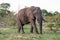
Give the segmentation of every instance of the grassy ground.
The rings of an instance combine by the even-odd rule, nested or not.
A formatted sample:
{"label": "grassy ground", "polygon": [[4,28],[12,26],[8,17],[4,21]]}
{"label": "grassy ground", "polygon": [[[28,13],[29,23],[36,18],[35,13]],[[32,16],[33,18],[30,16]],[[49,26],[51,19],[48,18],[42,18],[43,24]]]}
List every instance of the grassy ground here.
{"label": "grassy ground", "polygon": [[29,33],[30,31],[29,25],[28,25],[24,27],[25,33],[26,34],[19,33],[17,32],[17,28],[0,28],[0,40],[60,40],[60,33],[55,33],[51,31],[47,31],[46,29],[46,33],[43,29],[43,34],[41,35],[42,34],[38,34],[32,33],[34,34]]}

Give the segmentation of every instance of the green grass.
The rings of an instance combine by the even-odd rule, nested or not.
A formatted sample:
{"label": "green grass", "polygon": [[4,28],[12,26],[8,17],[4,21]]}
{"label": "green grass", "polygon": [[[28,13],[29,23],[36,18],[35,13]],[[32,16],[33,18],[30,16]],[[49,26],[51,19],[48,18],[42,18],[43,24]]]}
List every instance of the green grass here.
{"label": "green grass", "polygon": [[29,33],[30,31],[30,26],[28,25],[24,27],[25,33],[26,34],[18,33],[17,30],[19,29],[15,28],[9,28],[5,29],[5,30],[0,28],[0,40],[60,40],[60,33],[56,33],[49,31],[45,30],[48,32],[44,32],[44,30],[42,36],[41,34],[37,34],[33,33],[34,34]]}

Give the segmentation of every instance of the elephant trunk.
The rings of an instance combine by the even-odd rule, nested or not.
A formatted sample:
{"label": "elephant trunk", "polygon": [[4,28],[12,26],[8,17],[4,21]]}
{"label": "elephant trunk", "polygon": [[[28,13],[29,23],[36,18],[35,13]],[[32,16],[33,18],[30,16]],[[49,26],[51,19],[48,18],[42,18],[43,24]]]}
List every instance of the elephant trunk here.
{"label": "elephant trunk", "polygon": [[38,6],[37,10],[38,14],[38,20],[40,27],[40,34],[42,34],[42,21],[43,17],[42,16],[42,12]]}

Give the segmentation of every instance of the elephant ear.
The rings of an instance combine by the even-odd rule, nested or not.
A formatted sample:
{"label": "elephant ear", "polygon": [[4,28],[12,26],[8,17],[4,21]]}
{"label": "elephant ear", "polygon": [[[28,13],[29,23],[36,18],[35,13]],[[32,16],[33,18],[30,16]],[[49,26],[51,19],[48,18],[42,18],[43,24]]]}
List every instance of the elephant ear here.
{"label": "elephant ear", "polygon": [[30,19],[34,19],[34,16],[31,10],[27,13],[27,15],[29,18]]}
{"label": "elephant ear", "polygon": [[35,6],[31,6],[31,10],[34,16],[37,12],[37,11]]}
{"label": "elephant ear", "polygon": [[32,6],[32,7],[27,8],[26,12],[28,17],[30,18],[28,19],[34,19],[34,15],[33,12],[35,8],[35,7]]}

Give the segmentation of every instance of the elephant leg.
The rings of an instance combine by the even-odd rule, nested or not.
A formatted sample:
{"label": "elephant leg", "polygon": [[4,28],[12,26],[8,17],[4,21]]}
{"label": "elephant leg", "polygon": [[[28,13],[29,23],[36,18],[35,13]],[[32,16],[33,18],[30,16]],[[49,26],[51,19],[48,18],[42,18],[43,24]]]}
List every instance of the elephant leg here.
{"label": "elephant leg", "polygon": [[31,20],[31,27],[32,25],[35,30],[38,35],[38,32],[35,21],[33,20]]}
{"label": "elephant leg", "polygon": [[33,26],[31,25],[30,33],[33,33]]}
{"label": "elephant leg", "polygon": [[20,32],[22,26],[20,25],[22,24],[18,22],[18,32]]}
{"label": "elephant leg", "polygon": [[24,31],[23,24],[22,27],[22,33],[26,33]]}

